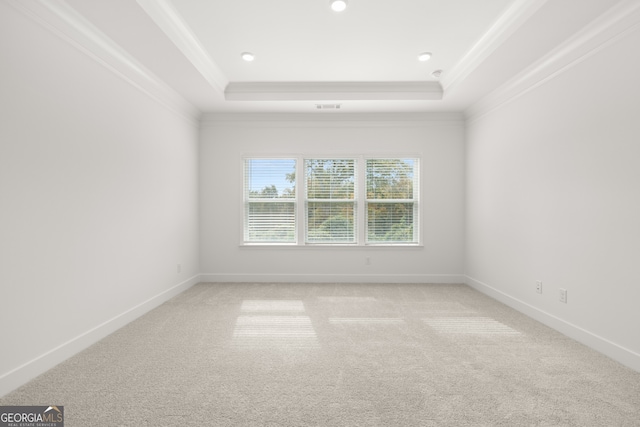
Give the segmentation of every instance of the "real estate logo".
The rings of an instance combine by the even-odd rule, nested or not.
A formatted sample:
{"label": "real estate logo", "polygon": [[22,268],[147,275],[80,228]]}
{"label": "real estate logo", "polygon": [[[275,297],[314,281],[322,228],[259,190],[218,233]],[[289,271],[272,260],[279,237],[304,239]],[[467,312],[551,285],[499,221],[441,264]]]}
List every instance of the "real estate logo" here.
{"label": "real estate logo", "polygon": [[64,406],[0,406],[0,427],[64,427]]}

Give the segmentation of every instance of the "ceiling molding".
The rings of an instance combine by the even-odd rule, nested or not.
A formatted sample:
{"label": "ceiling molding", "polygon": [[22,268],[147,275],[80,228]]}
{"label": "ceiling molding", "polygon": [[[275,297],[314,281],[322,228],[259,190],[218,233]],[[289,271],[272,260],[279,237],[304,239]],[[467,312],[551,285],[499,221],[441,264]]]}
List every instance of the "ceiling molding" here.
{"label": "ceiling molding", "polygon": [[230,82],[225,90],[225,99],[233,101],[336,101],[359,100],[438,100],[442,99],[443,93],[442,87],[439,82],[284,82],[270,83],[248,82]]}
{"label": "ceiling molding", "polygon": [[446,73],[441,80],[444,91],[448,93],[454,89],[457,85],[463,81],[477,68],[501,45],[519,28],[542,6],[549,0],[516,0],[500,17],[495,23],[462,58],[453,68],[450,72]]}
{"label": "ceiling molding", "polygon": [[468,122],[472,122],[484,115],[516,99],[579,64],[606,47],[634,31],[640,30],[640,2],[636,0],[622,0],[614,6],[545,56],[467,109],[465,113]]}
{"label": "ceiling molding", "polygon": [[191,122],[197,122],[200,112],[191,104],[159,78],[135,59],[111,39],[92,24],[63,0],[44,0],[34,1],[6,0],[16,9],[46,28],[90,57],[124,80],[167,108]]}
{"label": "ceiling molding", "polygon": [[463,113],[323,113],[204,113],[201,118],[201,126],[205,127],[212,126],[271,127],[312,127],[316,126],[341,127],[379,127],[400,126],[404,127],[421,126],[463,126],[465,122]]}
{"label": "ceiling molding", "polygon": [[229,81],[222,71],[209,55],[196,36],[173,5],[170,0],[137,0],[137,2],[148,15],[178,48],[216,91],[222,94]]}

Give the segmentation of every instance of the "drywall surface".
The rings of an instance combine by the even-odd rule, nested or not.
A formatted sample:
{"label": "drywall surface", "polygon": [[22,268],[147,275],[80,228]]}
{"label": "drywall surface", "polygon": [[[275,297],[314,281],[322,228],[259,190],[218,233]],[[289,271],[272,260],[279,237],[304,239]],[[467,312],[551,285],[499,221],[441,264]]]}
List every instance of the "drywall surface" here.
{"label": "drywall surface", "polygon": [[[473,120],[467,128],[466,271],[470,282],[527,309],[559,327],[584,337],[583,341],[610,348],[607,353],[640,370],[640,317],[637,269],[640,258],[640,119],[640,87],[637,80],[640,70],[640,57],[632,54],[640,43],[640,31],[635,29],[597,49],[549,79],[502,106]],[[567,304],[559,301],[560,288],[567,289]],[[535,283],[539,279],[543,284],[543,294],[536,293]]]}
{"label": "drywall surface", "polygon": [[0,204],[0,343],[0,395],[122,325],[122,320],[151,307],[166,294],[186,284],[198,274],[197,167],[197,124],[174,114],[56,35],[5,4],[0,4]]}
{"label": "drywall surface", "polygon": [[[460,282],[463,268],[464,128],[460,117],[444,116],[406,120],[402,117],[351,117],[343,115],[261,116],[241,116],[225,117],[209,115],[201,123],[200,173],[201,263],[203,279],[215,281],[260,281],[351,282],[355,281],[412,282]],[[324,246],[268,247],[242,246],[243,209],[242,182],[242,156],[277,156],[298,155],[310,157],[412,155],[421,155],[421,195],[423,247],[354,247]]]}

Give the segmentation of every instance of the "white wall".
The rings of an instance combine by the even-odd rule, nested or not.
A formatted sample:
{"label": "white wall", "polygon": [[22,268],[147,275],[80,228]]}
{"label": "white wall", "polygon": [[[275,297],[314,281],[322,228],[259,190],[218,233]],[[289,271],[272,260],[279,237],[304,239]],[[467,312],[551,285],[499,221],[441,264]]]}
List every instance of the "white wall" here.
{"label": "white wall", "polygon": [[[637,275],[640,262],[640,113],[640,57],[634,53],[640,45],[640,30],[635,29],[611,44],[602,46],[559,74],[512,101],[470,123],[467,133],[466,273],[469,283],[640,371],[640,286]],[[559,303],[558,288],[568,289],[568,304]],[[543,280],[543,294],[537,294],[534,287],[535,280]]]}
{"label": "white wall", "polygon": [[[464,128],[460,116],[425,116],[421,119],[400,121],[396,118],[363,116],[353,117],[340,115],[340,121],[322,120],[332,117],[326,115],[245,117],[241,116],[223,117],[213,115],[202,122],[201,129],[200,165],[201,205],[201,266],[204,279],[214,281],[293,281],[320,282],[325,281],[462,282],[464,232],[463,228],[464,178]],[[241,247],[242,233],[242,155],[282,155],[291,154],[326,155],[395,154],[422,153],[422,228],[425,246],[421,248],[311,247]],[[365,265],[365,257],[370,257],[372,265]]]}
{"label": "white wall", "polygon": [[[189,285],[198,272],[197,165],[197,126],[163,107],[83,53],[7,5],[0,2],[0,201],[0,396],[105,335]],[[177,274],[177,263],[182,263],[182,271]]]}

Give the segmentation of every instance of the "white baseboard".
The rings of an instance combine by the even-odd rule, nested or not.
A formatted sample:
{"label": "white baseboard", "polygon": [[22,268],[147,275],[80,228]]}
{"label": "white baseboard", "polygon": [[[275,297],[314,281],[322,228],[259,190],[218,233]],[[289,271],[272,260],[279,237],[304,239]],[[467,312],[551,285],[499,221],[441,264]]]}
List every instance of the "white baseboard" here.
{"label": "white baseboard", "polygon": [[542,323],[581,343],[640,373],[640,354],[634,352],[580,327],[511,296],[484,283],[469,276],[465,276],[465,283],[469,286]]}
{"label": "white baseboard", "polygon": [[72,356],[87,348],[98,341],[177,295],[183,292],[200,281],[200,275],[197,275],[160,293],[72,339],[56,347],[28,362],[0,376],[0,397],[12,391]]}
{"label": "white baseboard", "polygon": [[461,274],[428,274],[424,275],[418,274],[239,274],[233,273],[223,274],[211,273],[207,274],[205,273],[200,276],[202,282],[207,282],[222,283],[226,282],[239,283],[291,283],[295,282],[306,283],[444,283],[448,284],[459,283],[457,284],[465,283],[465,276]]}

